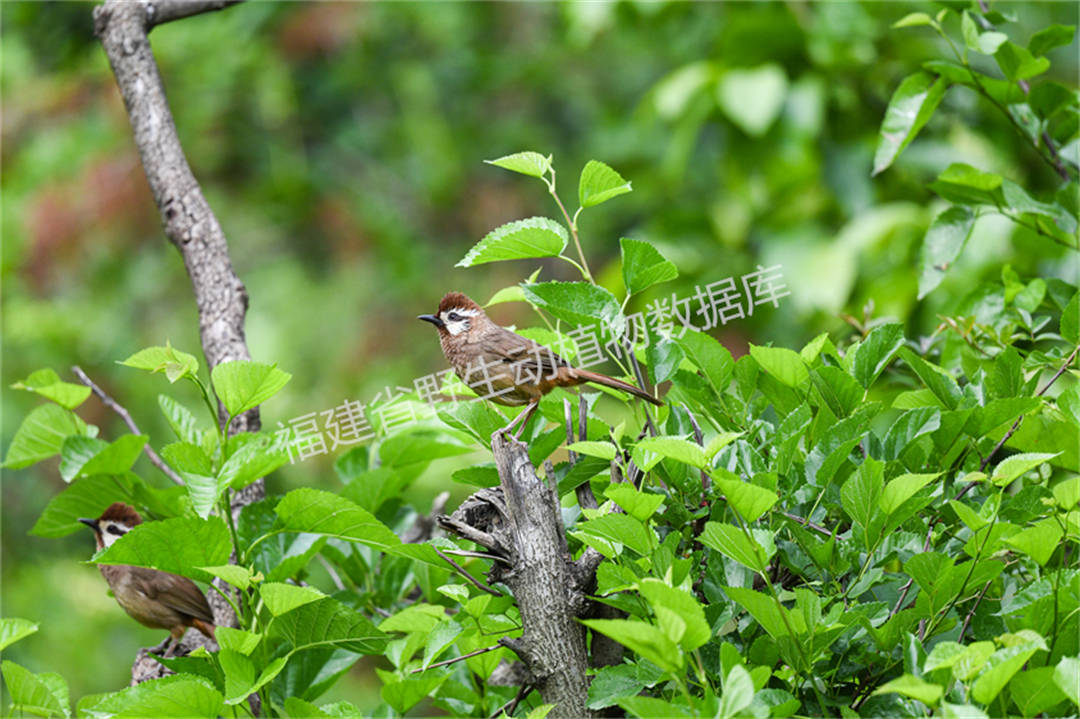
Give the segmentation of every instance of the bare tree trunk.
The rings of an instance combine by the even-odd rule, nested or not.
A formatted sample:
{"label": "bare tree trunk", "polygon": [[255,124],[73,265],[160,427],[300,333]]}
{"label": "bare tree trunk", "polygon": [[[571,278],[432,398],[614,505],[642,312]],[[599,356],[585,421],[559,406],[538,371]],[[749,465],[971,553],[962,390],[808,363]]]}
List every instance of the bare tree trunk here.
{"label": "bare tree trunk", "polygon": [[[228,360],[250,359],[243,328],[248,302],[246,289],[232,268],[224,232],[205,198],[183,152],[147,34],[156,25],[232,5],[228,0],[108,0],[94,9],[94,29],[108,57],[132,125],[134,140],[155,202],[161,215],[166,235],[181,254],[193,287],[199,318],[201,346],[209,369]],[[143,651],[139,655],[132,670],[133,683],[164,675],[164,668]],[[217,625],[235,626],[235,618],[227,603],[213,590],[208,597]],[[233,496],[232,513],[265,496],[262,479]],[[234,421],[230,431],[259,431],[260,421],[257,407]],[[189,632],[182,645],[188,650],[207,641],[197,632]],[[219,423],[227,418],[224,408],[219,406]]]}
{"label": "bare tree trunk", "polygon": [[595,576],[595,561],[591,555],[575,562],[568,556],[556,491],[537,476],[524,444],[497,434],[492,439],[492,447],[501,482],[501,490],[483,490],[467,500],[451,517],[440,517],[440,525],[506,559],[507,564],[495,562],[488,578],[507,584],[516,599],[522,616],[523,637],[501,640],[522,659],[528,671],[528,683],[539,691],[545,703],[556,704],[548,717],[591,717],[586,707],[588,663],[583,626],[574,621],[588,606],[581,587]]}

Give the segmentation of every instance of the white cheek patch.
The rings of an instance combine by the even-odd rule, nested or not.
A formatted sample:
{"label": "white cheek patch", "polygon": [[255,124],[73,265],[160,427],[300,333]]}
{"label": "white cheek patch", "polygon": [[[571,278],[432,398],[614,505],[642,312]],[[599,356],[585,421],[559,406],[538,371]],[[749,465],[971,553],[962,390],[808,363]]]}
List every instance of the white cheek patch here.
{"label": "white cheek patch", "polygon": [[[469,319],[479,314],[479,310],[475,309],[452,309],[440,313],[440,318],[443,322],[445,328],[451,336],[455,336],[469,329]],[[453,314],[458,318],[454,320],[449,319],[449,314]]]}
{"label": "white cheek patch", "polygon": [[[107,525],[102,532],[102,538],[105,547],[109,547],[122,536],[122,534],[118,534],[108,531],[108,526],[116,526],[114,525]],[[126,531],[126,528],[122,528]]]}

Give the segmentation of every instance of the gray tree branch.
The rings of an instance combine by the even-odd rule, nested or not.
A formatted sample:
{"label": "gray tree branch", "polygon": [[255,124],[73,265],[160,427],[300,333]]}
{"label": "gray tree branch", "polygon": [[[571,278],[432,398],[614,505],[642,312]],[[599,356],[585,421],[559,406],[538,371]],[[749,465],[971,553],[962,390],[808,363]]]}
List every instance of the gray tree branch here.
{"label": "gray tree branch", "polygon": [[[155,202],[162,217],[165,234],[181,254],[192,284],[198,312],[201,344],[209,369],[225,361],[251,359],[244,336],[244,321],[248,303],[247,291],[233,270],[223,229],[205,198],[183,152],[148,36],[149,30],[160,24],[228,6],[230,0],[109,0],[94,8],[94,29],[106,53],[130,119],[137,150]],[[132,670],[133,683],[160,676],[167,671],[143,651],[137,658]],[[265,496],[261,479],[232,497],[232,513]],[[225,599],[211,592],[209,600],[217,625],[235,626],[235,618]],[[257,431],[261,425],[257,408],[234,420],[230,431]],[[204,642],[201,634],[189,631],[182,646],[188,650]],[[219,422],[228,419],[224,408],[219,406]]]}

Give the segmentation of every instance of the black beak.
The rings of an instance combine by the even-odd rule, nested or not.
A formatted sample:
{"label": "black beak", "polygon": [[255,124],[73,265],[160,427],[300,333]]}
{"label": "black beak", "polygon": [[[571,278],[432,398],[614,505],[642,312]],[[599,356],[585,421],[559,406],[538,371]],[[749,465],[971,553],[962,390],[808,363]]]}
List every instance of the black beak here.
{"label": "black beak", "polygon": [[417,319],[423,320],[431,323],[440,328],[444,327],[444,322],[436,315],[425,314],[417,316]]}
{"label": "black beak", "polygon": [[78,521],[86,525],[95,531],[98,531],[98,519],[78,518],[77,522]]}

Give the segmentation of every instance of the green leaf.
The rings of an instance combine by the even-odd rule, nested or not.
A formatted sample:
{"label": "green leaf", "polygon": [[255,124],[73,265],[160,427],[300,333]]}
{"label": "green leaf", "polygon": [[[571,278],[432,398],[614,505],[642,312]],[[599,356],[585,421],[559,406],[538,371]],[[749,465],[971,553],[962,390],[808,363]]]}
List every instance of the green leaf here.
{"label": "green leaf", "polygon": [[280,370],[276,366],[245,360],[221,362],[211,371],[211,379],[215,393],[231,416],[237,416],[263,403],[285,386],[291,378],[290,374]]}
{"label": "green leaf", "polygon": [[1072,298],[1062,312],[1060,323],[1060,334],[1065,341],[1074,346],[1080,343],[1080,293],[1076,293]]}
{"label": "green leaf", "polygon": [[663,495],[644,492],[636,489],[633,485],[624,482],[610,485],[604,492],[605,496],[613,500],[631,516],[644,523],[650,520],[664,501]]}
{"label": "green leaf", "polygon": [[620,239],[622,258],[622,273],[625,286],[628,294],[636,294],[653,285],[678,278],[678,271],[674,264],[668,261],[651,243],[624,238]]}
{"label": "green leaf", "polygon": [[289,461],[288,441],[283,433],[264,433],[250,434],[244,433],[238,436],[246,437],[246,442],[230,456],[222,466],[217,475],[218,485],[223,488],[241,489],[281,467]]}
{"label": "green leaf", "polygon": [[613,639],[662,669],[671,672],[679,672],[682,668],[685,660],[684,655],[673,641],[661,630],[655,626],[638,620],[614,619],[579,620],[589,628]]}
{"label": "green leaf", "polygon": [[548,312],[557,318],[575,325],[591,325],[599,323],[607,330],[620,335],[623,325],[623,320],[618,301],[609,291],[601,287],[584,282],[559,282],[558,281],[523,285],[523,290],[527,299],[541,309]]}
{"label": "green leaf", "polygon": [[323,599],[326,595],[313,588],[277,582],[267,582],[260,585],[259,590],[260,595],[269,612],[275,617],[283,615],[303,605]]}
{"label": "green leaf", "polygon": [[783,68],[778,64],[770,63],[753,68],[729,70],[721,76],[717,84],[717,100],[720,108],[732,123],[754,138],[765,134],[780,114],[787,94],[788,80]]}
{"label": "green leaf", "polygon": [[1023,716],[1030,717],[1043,713],[1066,699],[1065,695],[1053,681],[1054,667],[1045,666],[1017,673],[1009,683],[1010,697],[1020,710]]}
{"label": "green leaf", "polygon": [[1074,705],[1080,706],[1080,658],[1074,657],[1063,657],[1055,667],[1053,678],[1055,683],[1066,695]]}
{"label": "green leaf", "polygon": [[892,360],[903,345],[904,339],[902,326],[898,324],[886,324],[873,329],[867,336],[854,350],[854,357],[852,361],[852,374],[864,388],[868,388]]}
{"label": "green leaf", "polygon": [[996,206],[1005,203],[1001,188],[1003,179],[1000,175],[984,172],[963,163],[954,163],[941,173],[936,180],[927,186],[947,201],[965,205],[991,204]]}
{"label": "green leaf", "polygon": [[1005,77],[1011,82],[1028,79],[1046,72],[1050,66],[1050,61],[1044,57],[1035,57],[1030,51],[1023,47],[1007,41],[1000,45],[994,56]]}
{"label": "green leaf", "polygon": [[842,486],[840,491],[841,503],[845,512],[862,531],[863,546],[869,550],[879,539],[878,535],[884,519],[881,513],[880,505],[883,492],[883,464],[868,456],[859,468]]}
{"label": "green leaf", "polygon": [[596,160],[591,160],[586,163],[581,173],[579,181],[579,203],[582,208],[595,206],[617,196],[631,191],[631,183],[627,181],[612,168],[604,163]]}
{"label": "green leaf", "polygon": [[617,448],[609,442],[603,441],[578,441],[567,445],[566,450],[580,454],[599,458],[610,461],[615,459],[617,452]]}
{"label": "green leaf", "polygon": [[801,356],[792,350],[784,348],[757,346],[750,343],[749,348],[751,356],[762,368],[766,372],[774,377],[786,386],[794,388],[798,387],[809,379],[809,373]]}
{"label": "green leaf", "polygon": [[1075,510],[1080,500],[1080,476],[1076,476],[1060,482],[1053,486],[1052,493],[1061,508],[1067,511]]}
{"label": "green leaf", "polygon": [[92,438],[74,435],[65,439],[61,449],[62,460],[60,467],[60,475],[67,483],[78,477],[104,474],[109,475],[123,474],[129,471],[141,453],[148,440],[146,435],[130,435],[123,435],[111,444]]}
{"label": "green leaf", "polygon": [[1036,467],[1058,456],[1061,452],[1056,453],[1024,453],[1011,456],[998,464],[991,476],[991,481],[998,486],[1005,486]]}
{"label": "green leaf", "polygon": [[247,590],[251,583],[252,579],[252,571],[248,568],[226,563],[225,565],[198,567],[198,569],[202,570],[213,576],[221,579],[229,584],[242,590]]}
{"label": "green leaf", "polygon": [[930,119],[943,97],[948,86],[944,79],[921,71],[905,78],[893,94],[882,121],[877,149],[875,154],[872,175],[876,175],[887,169]]}
{"label": "green leaf", "polygon": [[864,390],[853,377],[840,368],[831,366],[822,366],[814,369],[811,376],[815,386],[819,391],[829,407],[837,417],[847,417],[862,401]]}
{"label": "green leaf", "polygon": [[46,404],[34,408],[24,419],[11,442],[3,466],[12,469],[22,468],[48,458],[58,453],[65,439],[73,435],[90,436],[96,432],[91,432],[86,424],[74,413],[55,404]]}
{"label": "green leaf", "polygon": [[971,687],[971,696],[977,701],[985,705],[989,705],[1006,685],[1013,676],[1039,649],[1028,644],[1009,647],[999,650],[992,655],[988,662],[989,667],[981,672]]}
{"label": "green leaf", "polygon": [[515,172],[539,178],[543,177],[551,169],[552,155],[545,156],[535,151],[523,151],[500,157],[494,160],[485,160],[485,164],[491,164]]}
{"label": "green leaf", "polygon": [[402,542],[394,533],[370,513],[347,499],[326,491],[309,488],[303,488],[289,491],[274,509],[286,530],[319,534],[359,542],[383,551],[396,547]]}
{"label": "green leaf", "polygon": [[324,597],[314,602],[306,603],[276,617],[270,629],[271,636],[284,638],[295,652],[311,648],[331,646],[362,654],[382,654],[388,637],[359,612],[330,597]]}
{"label": "green leaf", "polygon": [[99,517],[112,502],[120,501],[130,504],[137,504],[135,486],[139,479],[130,473],[117,476],[100,475],[76,480],[51,499],[32,529],[31,534],[44,537],[60,537],[79,531],[86,532],[86,526],[76,521],[81,517]]}
{"label": "green leaf", "polygon": [[720,396],[726,395],[734,370],[734,362],[730,352],[718,341],[706,334],[693,330],[687,330],[682,337],[677,340],[692,363],[698,367],[715,392]]}
{"label": "green leaf", "polygon": [[934,24],[933,19],[925,13],[919,12],[914,12],[906,15],[891,26],[894,29],[910,27],[929,26]]}
{"label": "green leaf", "polygon": [[706,525],[698,539],[702,544],[723,554],[755,571],[764,571],[765,565],[764,552],[758,543],[744,534],[739,528],[733,525],[710,521]]}
{"label": "green leaf", "polygon": [[9,711],[13,716],[15,712],[27,712],[45,717],[61,716],[70,717],[70,704],[67,684],[59,674],[51,673],[34,674],[23,667],[9,660],[4,660],[0,667],[11,701]]}
{"label": "green leaf", "polygon": [[874,690],[873,695],[889,693],[897,693],[917,700],[929,706],[934,706],[942,698],[944,691],[943,687],[936,684],[932,684],[918,677],[906,673]]}
{"label": "green leaf", "polygon": [[469,267],[497,261],[555,256],[561,253],[569,241],[569,236],[565,227],[560,223],[545,217],[532,217],[502,225],[488,233],[482,240],[472,247],[462,260],[454,266],[461,267]]}
{"label": "green leaf", "polygon": [[941,411],[935,407],[924,407],[905,411],[892,424],[882,442],[882,458],[889,461],[899,459],[905,450],[918,438],[939,429],[941,421]]}
{"label": "green leaf", "polygon": [[724,586],[723,591],[742,608],[746,609],[768,634],[775,639],[791,636],[783,617],[787,617],[790,624],[790,612],[782,606],[778,606],[772,597],[748,588]]}
{"label": "green leaf", "polygon": [[424,653],[421,668],[425,669],[448,647],[452,644],[463,631],[463,627],[455,621],[448,620],[439,624],[428,634],[424,649]]}
{"label": "green leaf", "polygon": [[924,238],[920,254],[920,272],[918,290],[918,299],[922,299],[940,284],[952,264],[960,254],[971,235],[975,222],[975,213],[969,208],[961,205],[948,208],[935,218],[928,229]]}
{"label": "green leaf", "polygon": [[715,485],[723,492],[727,501],[739,514],[745,522],[753,522],[774,506],[779,499],[776,493],[759,486],[736,479],[725,479],[719,474],[713,474]]}
{"label": "green leaf", "polygon": [[622,514],[608,514],[584,522],[579,524],[577,528],[580,532],[601,538],[610,543],[625,545],[641,556],[648,556],[654,544],[650,537],[650,530],[639,520],[631,516]]}
{"label": "green leaf", "polygon": [[587,708],[592,709],[599,709],[614,705],[621,699],[636,696],[645,688],[645,684],[638,676],[637,668],[629,663],[620,665],[601,667],[597,672],[589,686]]}
{"label": "green leaf", "polygon": [[208,517],[217,504],[224,489],[212,474],[211,461],[202,448],[190,443],[179,442],[167,445],[161,449],[162,458],[181,475],[189,494],[193,508],[198,516],[204,519]]}
{"label": "green leaf", "polygon": [[222,715],[224,704],[222,695],[209,681],[191,674],[177,674],[157,679],[149,680],[115,693],[84,697],[78,704],[78,716],[99,719],[132,719],[150,717],[165,719],[190,719],[194,717],[217,717]]}
{"label": "green leaf", "polygon": [[928,484],[941,475],[941,472],[930,474],[904,474],[886,484],[879,500],[881,509],[887,514],[891,514],[901,507],[903,503]]}
{"label": "green leaf", "polygon": [[636,443],[631,451],[635,463],[644,471],[649,471],[663,458],[671,459],[698,468],[704,468],[706,464],[704,451],[700,445],[680,437],[662,436],[648,437]]}
{"label": "green leaf", "polygon": [[1055,24],[1036,32],[1031,38],[1028,44],[1028,50],[1034,56],[1041,56],[1057,47],[1070,45],[1075,35],[1076,25],[1063,25]]}
{"label": "green leaf", "polygon": [[146,522],[135,527],[115,541],[112,545],[94,555],[90,562],[102,564],[128,565],[152,568],[208,582],[213,577],[198,567],[223,565],[227,563],[231,549],[230,533],[220,517],[205,519],[190,517],[178,517],[160,521]]}
{"label": "green leaf", "polygon": [[644,578],[639,583],[638,588],[640,592],[648,601],[657,615],[666,610],[673,612],[680,618],[685,628],[679,638],[670,637],[675,641],[687,652],[692,651],[708,642],[712,635],[711,627],[706,618],[703,607],[691,593],[683,589],[673,587],[655,578]]}
{"label": "green leaf", "polygon": [[945,370],[923,359],[907,347],[902,347],[899,351],[900,356],[914,371],[927,387],[946,409],[952,410],[957,408],[962,396],[960,388],[955,379]]}
{"label": "green leaf", "polygon": [[729,719],[741,715],[746,708],[750,706],[755,694],[754,684],[749,673],[741,664],[734,664],[723,681],[723,690],[717,715],[721,719]]}
{"label": "green leaf", "polygon": [[143,349],[118,364],[148,371],[152,373],[163,372],[171,384],[186,376],[194,376],[198,373],[199,364],[197,359],[192,355],[176,349],[167,344],[166,346],[156,346]]}
{"label": "green leaf", "polygon": [[1004,541],[1035,560],[1041,566],[1045,566],[1056,549],[1063,535],[1061,527],[1055,519],[1050,518],[1039,522],[1017,534],[1007,537]]}
{"label": "green leaf", "polygon": [[69,410],[77,407],[89,396],[91,389],[87,386],[62,381],[54,370],[46,368],[34,372],[25,379],[10,386],[14,389],[19,389],[33,392],[50,400]]}
{"label": "green leaf", "polygon": [[179,441],[194,444],[200,444],[201,434],[195,417],[186,407],[167,395],[159,394],[158,401],[162,412]]}
{"label": "green leaf", "polygon": [[21,618],[2,618],[0,621],[0,651],[14,643],[38,631],[39,625],[29,620]]}

